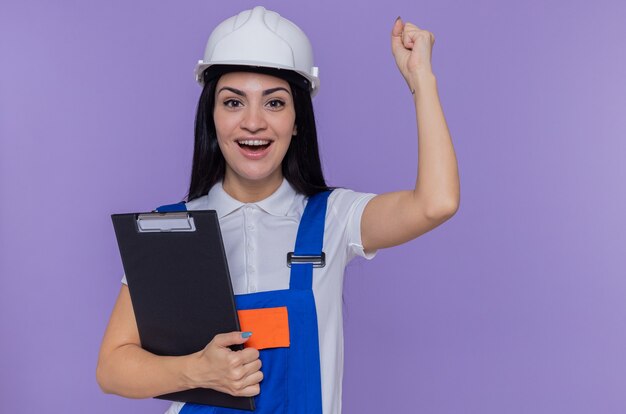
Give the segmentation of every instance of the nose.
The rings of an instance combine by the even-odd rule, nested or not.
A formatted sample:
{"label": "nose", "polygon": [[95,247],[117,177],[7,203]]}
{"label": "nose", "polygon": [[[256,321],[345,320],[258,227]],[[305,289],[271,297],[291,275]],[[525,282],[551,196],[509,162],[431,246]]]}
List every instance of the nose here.
{"label": "nose", "polygon": [[240,126],[243,129],[252,133],[258,132],[263,130],[267,128],[267,124],[263,110],[261,108],[254,106],[249,106],[246,110],[242,119]]}

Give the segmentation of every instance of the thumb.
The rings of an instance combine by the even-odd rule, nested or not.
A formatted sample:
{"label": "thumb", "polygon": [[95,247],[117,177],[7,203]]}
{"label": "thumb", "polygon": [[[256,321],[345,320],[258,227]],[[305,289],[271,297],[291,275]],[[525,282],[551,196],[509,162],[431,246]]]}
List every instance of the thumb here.
{"label": "thumb", "polygon": [[228,347],[232,345],[244,344],[248,340],[252,333],[250,332],[240,332],[236,331],[234,332],[219,334],[214,337],[212,342],[216,345],[220,347]]}
{"label": "thumb", "polygon": [[398,16],[394,23],[391,34],[391,41],[392,51],[395,52],[399,48],[404,48],[402,41],[402,35],[404,24],[400,16]]}

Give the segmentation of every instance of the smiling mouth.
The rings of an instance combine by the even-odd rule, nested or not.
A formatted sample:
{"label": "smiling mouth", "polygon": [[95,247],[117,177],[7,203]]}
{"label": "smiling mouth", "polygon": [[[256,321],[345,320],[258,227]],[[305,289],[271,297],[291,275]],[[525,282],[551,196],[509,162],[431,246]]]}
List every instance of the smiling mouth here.
{"label": "smiling mouth", "polygon": [[268,148],[273,142],[269,140],[258,139],[253,140],[240,140],[236,141],[239,146],[244,149],[248,151],[255,152],[259,152],[264,150]]}

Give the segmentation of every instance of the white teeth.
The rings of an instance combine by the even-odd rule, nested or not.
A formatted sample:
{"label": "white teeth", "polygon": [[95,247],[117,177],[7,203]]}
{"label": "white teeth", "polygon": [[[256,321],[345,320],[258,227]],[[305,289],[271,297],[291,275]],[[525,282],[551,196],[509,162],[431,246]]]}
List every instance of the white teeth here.
{"label": "white teeth", "polygon": [[268,140],[241,140],[237,141],[240,145],[255,146],[260,146],[269,144],[271,142]]}

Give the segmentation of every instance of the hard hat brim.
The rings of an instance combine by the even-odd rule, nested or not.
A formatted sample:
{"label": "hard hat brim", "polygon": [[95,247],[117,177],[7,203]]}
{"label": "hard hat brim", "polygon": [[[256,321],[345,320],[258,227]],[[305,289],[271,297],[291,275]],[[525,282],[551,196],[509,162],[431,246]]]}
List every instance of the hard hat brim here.
{"label": "hard hat brim", "polygon": [[310,74],[295,70],[291,67],[280,66],[275,64],[265,66],[257,62],[249,62],[243,61],[231,62],[216,62],[206,63],[203,61],[199,61],[195,69],[195,74],[196,80],[202,87],[207,80],[209,80],[226,73],[239,71],[246,72],[253,72],[262,73],[278,77],[286,80],[310,92],[311,97],[315,96],[319,88],[319,78]]}

